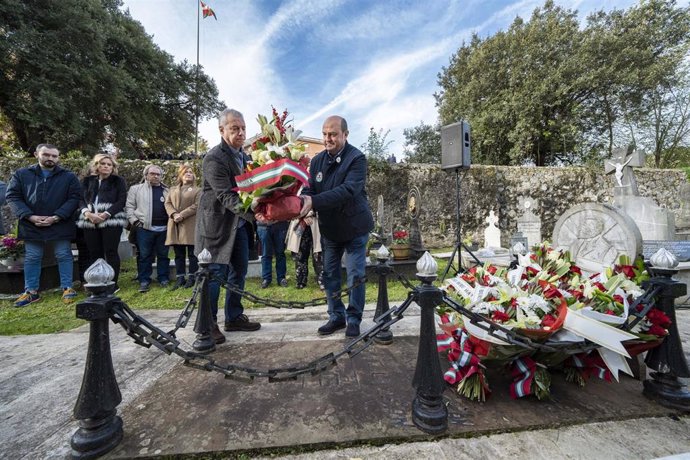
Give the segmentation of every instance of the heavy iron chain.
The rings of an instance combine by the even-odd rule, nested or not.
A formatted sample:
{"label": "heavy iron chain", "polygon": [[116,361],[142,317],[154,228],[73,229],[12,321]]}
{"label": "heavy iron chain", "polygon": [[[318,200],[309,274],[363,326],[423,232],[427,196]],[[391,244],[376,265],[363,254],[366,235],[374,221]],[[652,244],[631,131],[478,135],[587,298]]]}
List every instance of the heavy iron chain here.
{"label": "heavy iron chain", "polygon": [[375,336],[383,330],[389,328],[403,318],[403,314],[416,298],[416,291],[412,291],[401,305],[385,312],[374,319],[374,325],[358,337],[349,343],[340,351],[336,353],[329,353],[304,365],[297,365],[268,369],[260,369],[234,364],[220,364],[214,359],[206,355],[183,349],[180,342],[173,334],[165,332],[131,310],[124,302],[119,299],[113,307],[111,317],[114,322],[121,325],[136,344],[148,348],[152,345],[169,355],[175,354],[183,358],[185,365],[202,370],[219,372],[229,379],[252,382],[255,378],[267,378],[269,382],[274,382],[297,379],[301,375],[307,374],[316,375],[328,369],[337,364],[338,359],[346,355],[351,358],[355,356],[371,345]]}
{"label": "heavy iron chain", "polygon": [[[214,279],[232,292],[240,295],[255,303],[274,308],[301,309],[311,306],[317,306],[322,305],[328,301],[327,295],[322,297],[303,302],[291,301],[283,301],[265,298],[257,296],[248,291],[240,289],[219,277],[214,275]],[[167,333],[174,336],[180,328],[185,328],[193,312],[197,305],[201,284],[199,275],[197,276],[192,295],[178,318],[175,328]],[[354,285],[347,289],[333,294],[334,299],[341,298],[348,294],[356,287],[366,282],[366,278],[355,281]],[[393,270],[393,273],[401,284],[410,291],[414,290],[414,286],[404,275]]]}

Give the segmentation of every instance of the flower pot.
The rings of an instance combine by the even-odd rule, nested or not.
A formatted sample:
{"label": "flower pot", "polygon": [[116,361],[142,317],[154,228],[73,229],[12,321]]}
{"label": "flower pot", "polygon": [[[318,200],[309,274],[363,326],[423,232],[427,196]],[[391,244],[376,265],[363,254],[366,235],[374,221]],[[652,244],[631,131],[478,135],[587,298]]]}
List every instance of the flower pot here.
{"label": "flower pot", "polygon": [[390,248],[394,260],[402,260],[409,259],[410,255],[410,248],[409,244],[392,244]]}
{"label": "flower pot", "polygon": [[17,257],[15,258],[6,258],[0,259],[0,264],[4,265],[7,269],[12,270],[19,270],[23,269],[24,263],[24,257]]}

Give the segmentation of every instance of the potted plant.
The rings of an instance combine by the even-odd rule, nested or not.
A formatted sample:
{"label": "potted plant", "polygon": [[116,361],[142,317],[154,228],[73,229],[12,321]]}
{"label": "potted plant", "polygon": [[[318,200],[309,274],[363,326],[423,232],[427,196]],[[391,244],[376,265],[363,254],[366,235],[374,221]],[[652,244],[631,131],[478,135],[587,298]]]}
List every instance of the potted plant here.
{"label": "potted plant", "polygon": [[23,267],[24,259],[24,242],[20,240],[14,235],[9,234],[0,236],[0,263],[10,269],[20,269]]}
{"label": "potted plant", "polygon": [[405,229],[401,229],[393,232],[393,243],[390,248],[393,255],[393,260],[399,260],[408,259],[410,254],[409,234]]}

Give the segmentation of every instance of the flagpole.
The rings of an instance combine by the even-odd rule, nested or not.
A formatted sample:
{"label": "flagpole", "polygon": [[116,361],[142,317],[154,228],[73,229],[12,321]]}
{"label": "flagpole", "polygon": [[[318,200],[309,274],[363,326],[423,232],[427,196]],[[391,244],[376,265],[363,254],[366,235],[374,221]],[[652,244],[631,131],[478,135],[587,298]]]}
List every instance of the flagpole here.
{"label": "flagpole", "polygon": [[195,90],[196,101],[195,114],[195,153],[194,157],[197,158],[198,156],[198,133],[199,111],[199,98],[198,91],[199,69],[199,46],[200,24],[200,1],[196,0],[197,2],[197,32],[196,55],[196,67]]}

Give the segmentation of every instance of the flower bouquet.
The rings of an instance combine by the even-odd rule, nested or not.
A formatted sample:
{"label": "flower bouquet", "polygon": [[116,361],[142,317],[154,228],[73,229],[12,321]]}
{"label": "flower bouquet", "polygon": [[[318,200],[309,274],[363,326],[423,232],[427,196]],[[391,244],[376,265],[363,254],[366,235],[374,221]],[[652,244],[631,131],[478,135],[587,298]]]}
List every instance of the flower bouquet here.
{"label": "flower bouquet", "polygon": [[251,159],[242,175],[236,176],[237,187],[232,190],[239,192],[242,210],[246,212],[250,209],[257,213],[263,214],[266,219],[274,221],[290,220],[299,214],[301,207],[301,200],[297,195],[300,188],[308,183],[309,175],[305,165],[309,163],[305,155],[305,146],[296,142],[301,132],[295,130],[287,119],[288,111],[279,114],[273,107],[271,119],[259,114],[257,120],[261,128],[260,137],[252,143]]}
{"label": "flower bouquet", "polygon": [[401,230],[397,230],[393,232],[393,244],[400,245],[405,245],[409,244],[409,234],[406,230],[402,229]]}
{"label": "flower bouquet", "polygon": [[[473,268],[458,277],[448,280],[443,288],[452,304],[460,305],[449,313],[445,307],[440,313],[440,327],[445,332],[437,337],[440,350],[447,350],[451,366],[445,377],[448,382],[457,385],[458,392],[472,399],[482,400],[489,392],[482,364],[493,361],[508,365],[513,379],[511,395],[516,398],[532,394],[541,399],[549,396],[550,377],[547,369],[557,366],[566,368],[566,377],[581,384],[592,374],[607,380],[617,379],[619,370],[630,373],[624,358],[659,344],[671,322],[661,311],[638,304],[633,310],[634,299],[644,294],[639,284],[648,277],[641,260],[632,265],[624,257],[613,267],[587,278],[572,261],[568,252],[556,250],[546,243],[535,247],[532,253],[518,258],[519,264],[511,270],[487,264]],[[627,327],[635,316],[641,316],[643,311],[646,317],[633,328]]]}
{"label": "flower bouquet", "polygon": [[16,259],[20,258],[24,256],[24,243],[21,239],[20,241],[15,235],[10,234],[6,235],[2,235],[0,241],[0,259]]}

